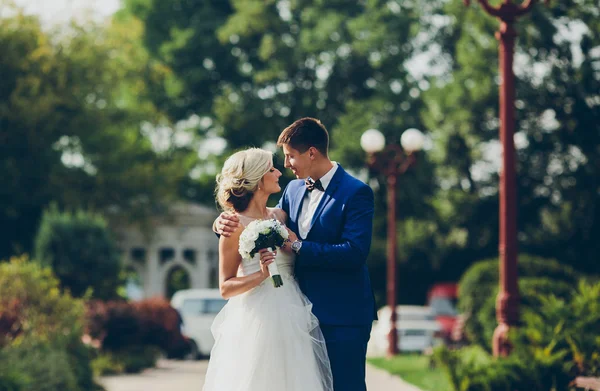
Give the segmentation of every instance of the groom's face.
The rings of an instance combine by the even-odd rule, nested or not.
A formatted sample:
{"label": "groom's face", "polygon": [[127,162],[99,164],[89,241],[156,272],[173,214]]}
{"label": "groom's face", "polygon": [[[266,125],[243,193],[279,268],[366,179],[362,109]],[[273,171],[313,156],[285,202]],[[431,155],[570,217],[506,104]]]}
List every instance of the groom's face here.
{"label": "groom's face", "polygon": [[285,158],[284,166],[292,171],[297,178],[301,178],[303,179],[310,176],[310,170],[312,166],[312,158],[310,149],[303,153],[293,148],[287,144],[283,144],[283,150]]}

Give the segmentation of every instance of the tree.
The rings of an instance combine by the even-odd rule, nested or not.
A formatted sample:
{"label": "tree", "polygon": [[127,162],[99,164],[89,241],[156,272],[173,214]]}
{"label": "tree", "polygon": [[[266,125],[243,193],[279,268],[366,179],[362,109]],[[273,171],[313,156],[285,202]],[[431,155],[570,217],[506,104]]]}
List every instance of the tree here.
{"label": "tree", "polygon": [[101,216],[82,211],[74,213],[62,213],[54,207],[44,213],[35,242],[35,258],[44,265],[50,267],[59,279],[63,289],[67,289],[76,297],[83,297],[90,288],[92,297],[105,300],[117,298],[117,289],[124,283],[121,279],[122,265],[118,249],[105,221]]}
{"label": "tree", "polygon": [[[598,235],[598,149],[590,146],[599,144],[600,131],[598,106],[600,74],[591,70],[598,65],[598,54],[592,49],[600,44],[596,4],[590,1],[576,4],[569,1],[534,8],[531,17],[520,19],[517,25],[519,36],[515,69],[517,80],[517,128],[519,223],[519,247],[525,252],[558,259],[586,272],[600,273],[596,259],[598,244],[591,238]],[[436,12],[438,19],[445,21],[434,32],[426,45],[437,45],[442,51],[433,61],[441,59],[446,65],[447,73],[428,79],[433,87],[424,94],[425,106],[421,116],[435,139],[433,154],[440,185],[435,197],[438,210],[443,207],[449,223],[467,232],[467,244],[452,259],[471,261],[496,254],[498,239],[498,164],[500,154],[497,144],[499,122],[498,117],[497,41],[492,37],[499,24],[476,7],[468,9],[457,1],[447,3]],[[584,32],[579,41],[566,38],[568,30]]]}
{"label": "tree", "polygon": [[105,27],[86,22],[85,26],[74,24],[56,31],[45,32],[37,19],[13,10],[13,15],[0,17],[0,71],[3,76],[0,82],[0,171],[4,180],[0,192],[0,221],[4,222],[0,243],[0,256],[30,251],[42,210],[54,201],[61,207],[103,210],[136,219],[160,210],[161,205],[175,198],[179,182],[186,176],[194,157],[190,144],[178,146],[174,139],[178,136],[169,125],[168,120],[147,97],[153,88],[149,81],[163,79],[167,72],[161,65],[151,60],[140,44],[141,25],[133,19]]}
{"label": "tree", "polygon": [[[419,157],[419,165],[403,177],[398,199],[401,266],[400,296],[404,302],[423,302],[427,284],[444,279],[456,280],[476,260],[495,256],[498,251],[498,133],[497,22],[474,7],[467,8],[459,1],[315,1],[212,1],[163,3],[157,0],[127,0],[122,15],[133,15],[144,24],[144,45],[155,59],[173,72],[151,101],[168,111],[174,120],[197,114],[207,125],[196,127],[199,137],[220,136],[227,140],[226,152],[275,140],[281,129],[300,116],[318,116],[331,132],[332,156],[346,167],[360,172],[366,159],[359,145],[359,137],[367,128],[378,127],[390,141],[397,142],[403,129],[416,126],[430,136],[432,148]],[[598,136],[598,35],[597,6],[590,0],[576,4],[572,1],[536,8],[531,17],[519,21],[518,59],[527,65],[518,67],[519,138],[528,142],[519,144],[519,189],[520,247],[529,253],[553,257],[587,271],[599,273],[594,257],[598,245],[592,238],[598,235],[597,152]],[[383,256],[385,192],[378,191],[374,249],[370,260],[379,296],[384,290]],[[215,170],[223,161],[223,155],[200,160],[201,173],[184,188],[194,190],[194,200],[210,201]],[[575,25],[585,30],[583,40],[574,44],[555,36]],[[558,126],[547,127],[547,117],[555,118]],[[170,100],[166,102],[161,91],[168,91]]]}

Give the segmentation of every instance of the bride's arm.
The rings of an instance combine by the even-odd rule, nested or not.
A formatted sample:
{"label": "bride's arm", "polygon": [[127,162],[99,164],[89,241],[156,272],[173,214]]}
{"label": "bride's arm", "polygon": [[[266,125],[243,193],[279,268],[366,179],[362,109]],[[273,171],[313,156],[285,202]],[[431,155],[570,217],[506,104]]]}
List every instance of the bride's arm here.
{"label": "bride's arm", "polygon": [[269,276],[267,265],[273,261],[264,262],[266,263],[261,265],[261,270],[252,274],[246,276],[238,277],[237,272],[241,261],[241,257],[238,251],[239,243],[239,237],[242,230],[237,230],[229,237],[221,236],[219,242],[219,282],[220,292],[223,298],[228,299],[232,297],[246,292],[257,286]]}

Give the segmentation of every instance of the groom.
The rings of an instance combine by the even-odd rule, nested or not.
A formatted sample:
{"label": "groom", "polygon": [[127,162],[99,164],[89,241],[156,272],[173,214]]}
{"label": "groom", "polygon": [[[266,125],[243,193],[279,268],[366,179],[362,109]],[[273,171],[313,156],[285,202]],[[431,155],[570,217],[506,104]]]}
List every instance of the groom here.
{"label": "groom", "polygon": [[[298,179],[290,182],[284,191],[278,206],[288,214],[287,226],[294,232],[290,234],[291,248],[296,254],[295,275],[303,292],[313,304],[313,312],[319,320],[321,329],[324,335],[333,375],[335,391],[365,391],[365,363],[367,344],[375,314],[375,305],[366,262],[371,243],[374,208],[374,200],[371,188],[349,174],[339,165],[328,158],[329,135],[323,124],[315,118],[303,118],[294,122],[280,134],[278,141],[285,155],[285,167],[291,169]],[[237,217],[223,215],[217,221],[218,231],[226,235],[237,227]]]}

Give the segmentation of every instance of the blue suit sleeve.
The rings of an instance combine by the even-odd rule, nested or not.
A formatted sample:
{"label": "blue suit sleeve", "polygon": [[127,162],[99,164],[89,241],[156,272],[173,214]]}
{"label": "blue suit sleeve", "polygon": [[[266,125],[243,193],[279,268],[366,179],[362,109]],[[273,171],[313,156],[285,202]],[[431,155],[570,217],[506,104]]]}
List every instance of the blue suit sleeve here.
{"label": "blue suit sleeve", "polygon": [[336,244],[320,243],[304,240],[296,261],[296,267],[305,268],[338,269],[358,269],[364,266],[370,249],[372,237],[374,208],[374,198],[372,188],[365,186],[359,189],[346,206],[346,211],[340,243]]}

